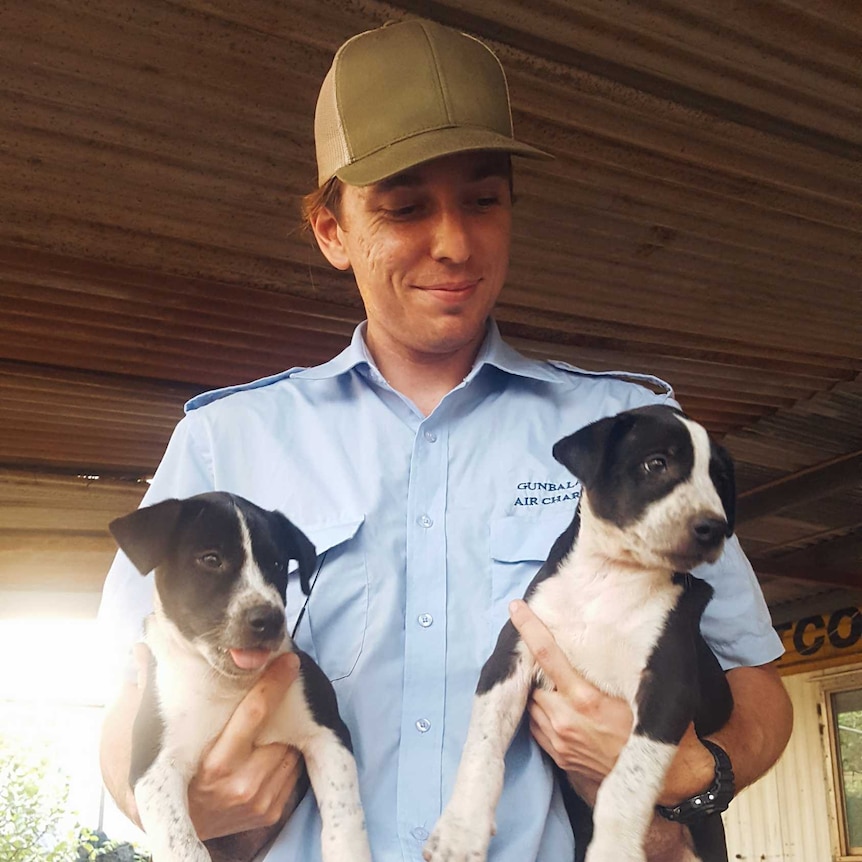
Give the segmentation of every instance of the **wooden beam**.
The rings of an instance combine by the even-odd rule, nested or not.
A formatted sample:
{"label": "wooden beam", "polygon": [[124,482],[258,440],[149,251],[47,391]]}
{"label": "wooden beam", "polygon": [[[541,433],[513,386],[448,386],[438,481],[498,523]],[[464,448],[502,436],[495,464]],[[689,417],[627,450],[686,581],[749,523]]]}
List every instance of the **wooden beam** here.
{"label": "wooden beam", "polygon": [[765,484],[739,495],[736,514],[737,524],[772,514],[786,508],[814,500],[862,483],[862,449],[821,463]]}
{"label": "wooden beam", "polygon": [[757,574],[761,576],[788,577],[800,580],[858,589],[862,589],[862,533],[857,532],[803,549],[768,558],[752,559],[752,564]]}
{"label": "wooden beam", "polygon": [[102,535],[80,534],[42,533],[34,532],[27,534],[19,533],[11,535],[0,533],[0,590],[27,590],[81,592],[97,592],[101,590],[106,574],[116,552],[116,546],[107,531]]}
{"label": "wooden beam", "polygon": [[758,577],[788,578],[801,581],[855,590],[862,590],[862,572],[855,572],[850,570],[811,569],[807,568],[798,569],[783,565],[779,565],[770,560],[751,560],[752,564]]}

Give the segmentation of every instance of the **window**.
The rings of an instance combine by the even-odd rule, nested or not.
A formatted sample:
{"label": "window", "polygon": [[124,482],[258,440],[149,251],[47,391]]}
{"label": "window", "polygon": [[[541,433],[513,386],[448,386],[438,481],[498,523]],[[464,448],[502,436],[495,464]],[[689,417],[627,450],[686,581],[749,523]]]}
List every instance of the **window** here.
{"label": "window", "polygon": [[862,859],[862,680],[855,674],[833,680],[824,687],[825,725],[827,733],[832,770],[832,787],[838,835],[838,859]]}

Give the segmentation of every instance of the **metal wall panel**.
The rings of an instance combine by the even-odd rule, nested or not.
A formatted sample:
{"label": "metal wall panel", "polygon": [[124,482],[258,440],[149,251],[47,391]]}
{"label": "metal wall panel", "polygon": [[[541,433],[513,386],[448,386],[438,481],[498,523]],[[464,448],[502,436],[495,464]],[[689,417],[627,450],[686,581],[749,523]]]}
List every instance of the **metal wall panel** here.
{"label": "metal wall panel", "polygon": [[728,841],[728,859],[752,862],[832,862],[829,803],[826,764],[820,737],[818,709],[820,694],[815,674],[800,674],[783,678],[794,707],[794,728],[788,747],[775,767],[757,783],[746,789],[734,800],[724,818]]}

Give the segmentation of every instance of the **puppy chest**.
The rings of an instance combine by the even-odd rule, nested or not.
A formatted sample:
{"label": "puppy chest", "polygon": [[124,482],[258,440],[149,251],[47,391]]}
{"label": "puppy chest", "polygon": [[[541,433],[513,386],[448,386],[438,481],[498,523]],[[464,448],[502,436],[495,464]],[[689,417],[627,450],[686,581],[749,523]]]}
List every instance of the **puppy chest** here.
{"label": "puppy chest", "polygon": [[599,580],[580,581],[553,578],[543,583],[529,604],[553,633],[556,641],[574,667],[598,687],[612,694],[630,699],[634,697],[642,671],[653,651],[670,612],[677,602],[679,590],[671,585],[661,589],[632,578],[610,578]]}
{"label": "puppy chest", "polygon": [[227,696],[206,683],[211,679],[207,676],[191,676],[178,672],[179,668],[160,663],[158,677],[160,707],[164,724],[163,746],[177,762],[189,766],[196,765],[203,749],[224,727],[242,697],[242,692],[232,692]]}

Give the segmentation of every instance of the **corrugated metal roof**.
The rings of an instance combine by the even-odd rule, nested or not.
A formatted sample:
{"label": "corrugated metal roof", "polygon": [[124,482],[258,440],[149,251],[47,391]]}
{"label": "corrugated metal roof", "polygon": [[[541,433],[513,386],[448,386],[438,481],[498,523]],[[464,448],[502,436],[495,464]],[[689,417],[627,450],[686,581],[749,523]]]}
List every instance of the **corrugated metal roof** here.
{"label": "corrugated metal roof", "polygon": [[[515,235],[510,276],[497,313],[502,331],[523,351],[589,367],[650,371],[671,381],[686,409],[724,438],[739,462],[740,488],[746,491],[862,449],[862,5],[831,0],[738,3],[733,0],[609,0],[386,3],[232,0],[125,1],[12,0],[0,14],[0,467],[72,474],[136,476],[152,471],[185,399],[195,392],[326,359],[343,347],[363,311],[351,279],[330,269],[299,226],[298,198],[315,184],[311,122],[316,93],[335,48],[349,35],[391,19],[420,14],[473,32],[495,47],[508,71],[518,136],[556,154],[555,162],[517,164]],[[859,482],[815,503],[804,500],[741,525],[740,535],[762,568],[767,594],[779,603],[826,588],[832,578],[862,588],[858,543],[862,519]],[[822,584],[799,582],[800,553],[842,539],[844,550],[828,567],[807,573]],[[0,508],[0,541],[19,541],[21,527],[7,527],[8,508]]]}

